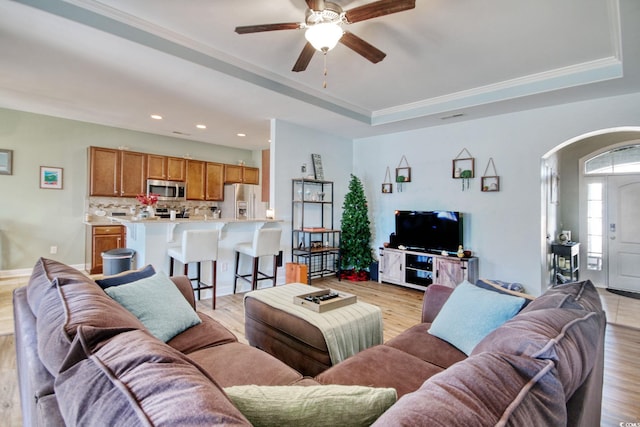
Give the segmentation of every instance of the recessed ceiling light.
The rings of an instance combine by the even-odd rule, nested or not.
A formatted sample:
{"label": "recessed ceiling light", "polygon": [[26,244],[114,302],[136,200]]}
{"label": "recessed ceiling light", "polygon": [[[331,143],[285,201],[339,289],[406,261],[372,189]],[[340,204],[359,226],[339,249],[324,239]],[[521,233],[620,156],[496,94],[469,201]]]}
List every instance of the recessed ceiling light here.
{"label": "recessed ceiling light", "polygon": [[154,114],[153,113],[150,117],[155,120],[161,120],[164,118],[160,115]]}
{"label": "recessed ceiling light", "polygon": [[198,124],[195,126],[199,129],[206,129],[207,127],[206,125],[202,124]]}
{"label": "recessed ceiling light", "polygon": [[237,136],[240,137],[244,137],[247,135],[243,133],[238,133]]}

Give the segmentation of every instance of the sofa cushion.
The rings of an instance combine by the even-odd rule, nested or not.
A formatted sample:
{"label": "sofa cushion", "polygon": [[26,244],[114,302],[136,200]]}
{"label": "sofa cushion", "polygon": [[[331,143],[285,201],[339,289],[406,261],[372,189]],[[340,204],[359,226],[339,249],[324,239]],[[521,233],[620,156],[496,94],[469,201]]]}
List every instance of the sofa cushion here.
{"label": "sofa cushion", "polygon": [[188,357],[201,367],[223,387],[227,387],[235,385],[285,385],[292,384],[302,379],[302,375],[279,360],[263,351],[238,342],[211,347],[189,353]]}
{"label": "sofa cushion", "polygon": [[218,322],[207,315],[203,313],[197,312],[197,314],[200,319],[201,323],[189,328],[168,341],[167,344],[185,354],[193,353],[192,352],[210,347],[228,343],[237,342],[237,338],[226,328]]}
{"label": "sofa cushion", "polygon": [[473,349],[472,355],[484,352],[498,352],[554,361],[567,398],[571,397],[577,388],[581,385],[592,370],[598,346],[599,334],[595,333],[603,327],[604,317],[599,313],[582,310],[557,309],[544,309],[521,313],[490,334]]}
{"label": "sofa cushion", "polygon": [[67,281],[75,281],[80,283],[87,282],[93,282],[88,276],[76,269],[60,262],[44,258],[39,258],[34,266],[27,290],[27,297],[29,305],[34,314],[38,313],[40,303],[45,298],[50,298],[51,293],[55,294],[57,292],[53,283],[54,279],[58,277],[67,279]]}
{"label": "sofa cushion", "polygon": [[372,425],[377,426],[461,426],[564,426],[568,423],[562,386],[556,377],[553,362],[511,355],[483,353],[467,359],[430,378],[416,392],[405,395]]}
{"label": "sofa cushion", "polygon": [[568,283],[551,287],[542,295],[539,297],[523,311],[530,311],[547,308],[567,308],[584,309],[590,311],[602,312],[602,307],[600,297],[594,285],[589,279],[585,281]]}
{"label": "sofa cushion", "polygon": [[80,282],[75,277],[60,277],[53,280],[51,289],[38,305],[37,319],[38,353],[42,362],[50,373],[56,376],[79,326],[84,325],[98,327],[117,327],[137,329],[145,329],[144,325],[133,315],[106,295],[103,290],[88,278]]}
{"label": "sofa cushion", "polygon": [[521,284],[517,283],[510,283],[497,280],[482,279],[478,279],[475,284],[478,287],[500,293],[524,298],[524,302],[523,307],[525,307],[532,302],[535,298],[534,296],[524,293],[524,288]]}
{"label": "sofa cushion", "polygon": [[409,393],[419,388],[424,381],[436,374],[444,370],[440,367],[429,363],[398,349],[385,345],[379,345],[367,349],[347,359],[316,376],[315,379],[322,384],[364,385],[374,387],[395,388],[399,396]]}
{"label": "sofa cushion", "polygon": [[376,388],[361,386],[328,385],[306,386],[263,386],[249,385],[228,387],[224,389],[232,401],[254,426],[277,427],[312,425],[316,427],[332,427],[337,426],[348,427],[369,426],[397,400],[396,390],[389,388]]}
{"label": "sofa cushion", "polygon": [[428,332],[433,335],[450,343],[466,354],[470,354],[474,347],[489,333],[517,314],[524,303],[524,298],[507,295],[483,289],[473,285],[465,281],[456,287],[434,320]]}
{"label": "sofa cushion", "polygon": [[166,342],[185,330],[202,322],[195,311],[168,277],[161,271],[152,276],[129,283],[105,288],[105,292],[137,317],[156,338]]}
{"label": "sofa cushion", "polygon": [[96,280],[96,282],[102,289],[107,288],[113,286],[118,286],[124,284],[129,283],[145,278],[149,277],[155,274],[155,270],[152,265],[148,265],[138,270],[131,270],[127,271],[114,275],[105,277],[101,279]]}
{"label": "sofa cushion", "polygon": [[432,324],[426,323],[421,323],[408,329],[385,343],[385,345],[399,349],[420,359],[445,369],[457,362],[466,359],[467,355],[446,341],[427,333]]}
{"label": "sofa cushion", "polygon": [[231,403],[217,384],[182,354],[140,330],[104,329],[80,327],[69,354],[56,380],[55,390],[66,425],[181,426],[230,425],[251,425]]}

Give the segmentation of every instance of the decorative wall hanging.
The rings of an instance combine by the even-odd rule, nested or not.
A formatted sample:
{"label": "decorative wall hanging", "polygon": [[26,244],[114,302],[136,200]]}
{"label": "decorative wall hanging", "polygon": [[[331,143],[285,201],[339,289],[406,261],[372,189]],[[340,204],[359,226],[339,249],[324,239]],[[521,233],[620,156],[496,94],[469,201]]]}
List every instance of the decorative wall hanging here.
{"label": "decorative wall hanging", "polygon": [[[491,157],[488,162],[483,175],[481,178],[481,191],[486,192],[492,192],[500,190],[500,179],[497,172],[493,158]],[[491,167],[493,175],[489,175],[489,170]]]}
{"label": "decorative wall hanging", "polygon": [[63,189],[63,168],[40,166],[40,188],[47,189]]}
{"label": "decorative wall hanging", "polygon": [[[466,148],[462,148],[464,149],[453,159],[452,166],[452,178],[457,179],[462,179],[462,190],[465,191],[465,184],[467,189],[469,189],[469,180],[474,177],[475,160]],[[466,154],[467,158],[462,156]]]}
{"label": "decorative wall hanging", "polygon": [[396,178],[397,188],[400,193],[403,189],[403,183],[411,182],[411,169],[405,156],[403,154],[396,170]]}
{"label": "decorative wall hanging", "polygon": [[314,168],[314,175],[316,180],[324,180],[324,176],[323,171],[321,156],[320,154],[312,154],[312,160]]}
{"label": "decorative wall hanging", "polygon": [[13,164],[12,158],[13,150],[0,149],[0,174],[8,175],[12,175],[12,162]]}
{"label": "decorative wall hanging", "polygon": [[384,181],[381,189],[382,193],[392,193],[393,191],[393,184],[391,181],[390,169],[387,165]]}

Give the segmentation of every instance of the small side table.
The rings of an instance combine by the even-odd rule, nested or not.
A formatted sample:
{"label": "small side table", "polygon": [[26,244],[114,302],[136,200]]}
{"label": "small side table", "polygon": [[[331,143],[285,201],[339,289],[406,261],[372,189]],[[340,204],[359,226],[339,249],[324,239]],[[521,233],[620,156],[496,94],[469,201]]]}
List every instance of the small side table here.
{"label": "small side table", "polygon": [[569,242],[567,243],[552,243],[551,251],[553,256],[553,266],[554,280],[558,283],[562,283],[564,282],[562,278],[568,278],[568,281],[579,281],[579,248],[580,244],[577,242]]}

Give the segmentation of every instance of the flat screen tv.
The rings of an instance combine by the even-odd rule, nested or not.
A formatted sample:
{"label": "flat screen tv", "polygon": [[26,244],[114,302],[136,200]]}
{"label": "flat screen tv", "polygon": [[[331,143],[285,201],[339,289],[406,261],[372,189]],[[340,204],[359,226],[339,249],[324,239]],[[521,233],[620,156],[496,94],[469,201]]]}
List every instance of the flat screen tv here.
{"label": "flat screen tv", "polygon": [[404,246],[408,249],[424,251],[439,251],[456,252],[459,245],[463,245],[463,222],[461,213],[452,211],[395,211],[395,236],[394,240],[395,246]]}

